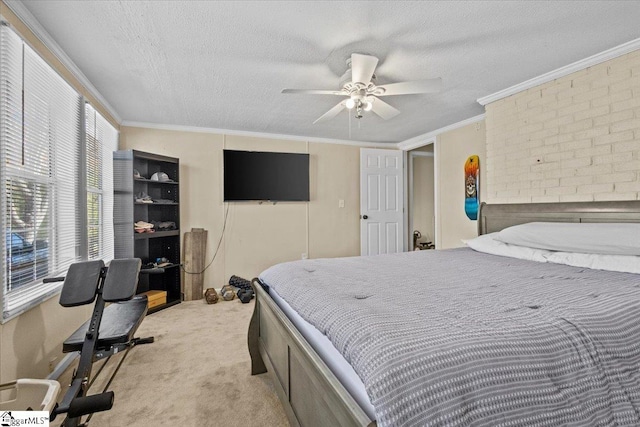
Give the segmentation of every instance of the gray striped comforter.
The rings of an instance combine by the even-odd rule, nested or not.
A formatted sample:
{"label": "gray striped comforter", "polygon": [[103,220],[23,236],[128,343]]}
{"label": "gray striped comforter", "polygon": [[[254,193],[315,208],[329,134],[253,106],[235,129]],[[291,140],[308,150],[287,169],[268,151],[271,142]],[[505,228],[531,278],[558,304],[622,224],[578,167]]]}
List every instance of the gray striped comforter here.
{"label": "gray striped comforter", "polygon": [[375,410],[378,426],[640,426],[640,275],[599,271],[553,264],[545,264],[478,253],[466,248],[443,251],[425,251],[381,256],[297,261],[274,266],[261,274],[262,281],[273,288],[306,320],[326,335],[362,379]]}

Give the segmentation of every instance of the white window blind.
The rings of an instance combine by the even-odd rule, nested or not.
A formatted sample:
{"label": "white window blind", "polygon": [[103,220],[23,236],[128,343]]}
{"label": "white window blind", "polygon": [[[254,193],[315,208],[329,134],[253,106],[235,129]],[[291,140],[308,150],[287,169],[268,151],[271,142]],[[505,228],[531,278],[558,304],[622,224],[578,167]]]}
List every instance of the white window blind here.
{"label": "white window blind", "polygon": [[85,234],[78,225],[85,223],[79,216],[79,192],[82,97],[68,84],[8,26],[2,24],[0,31],[0,179],[3,187],[0,203],[0,219],[5,236],[0,241],[0,248],[3,255],[1,269],[3,320],[9,319],[42,301],[60,288],[60,283],[42,284],[43,277],[64,274],[69,265],[86,257],[79,248],[81,240]]}
{"label": "white window blind", "polygon": [[117,150],[118,138],[118,131],[88,103],[85,107],[86,174],[87,186],[87,237],[88,259],[102,259],[106,262],[114,258],[113,210],[113,151]]}

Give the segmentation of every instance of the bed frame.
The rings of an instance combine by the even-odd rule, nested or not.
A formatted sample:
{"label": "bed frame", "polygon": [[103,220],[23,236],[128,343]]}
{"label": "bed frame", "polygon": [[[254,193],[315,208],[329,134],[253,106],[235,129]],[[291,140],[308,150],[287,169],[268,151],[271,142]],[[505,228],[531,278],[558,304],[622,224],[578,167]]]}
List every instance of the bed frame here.
{"label": "bed frame", "polygon": [[[256,302],[248,333],[248,346],[252,362],[251,375],[269,372],[273,381],[276,393],[282,403],[290,423],[293,427],[348,426],[371,427],[377,425],[375,420],[371,420],[268,294],[258,280],[254,278],[252,285],[256,294]],[[545,203],[539,204],[481,204],[478,223],[479,235],[499,231],[510,226],[531,222],[640,222],[640,201],[616,201],[610,202]]]}

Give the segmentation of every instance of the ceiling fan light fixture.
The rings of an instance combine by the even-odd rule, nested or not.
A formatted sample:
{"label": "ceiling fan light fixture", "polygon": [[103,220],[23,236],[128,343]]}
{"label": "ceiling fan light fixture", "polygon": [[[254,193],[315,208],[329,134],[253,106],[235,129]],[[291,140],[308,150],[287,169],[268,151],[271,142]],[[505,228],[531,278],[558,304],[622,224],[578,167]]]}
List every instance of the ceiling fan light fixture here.
{"label": "ceiling fan light fixture", "polygon": [[352,109],[355,107],[356,103],[356,102],[353,98],[349,98],[351,99],[346,100],[345,105],[347,109]]}
{"label": "ceiling fan light fixture", "polygon": [[335,95],[347,97],[315,121],[314,124],[334,118],[343,110],[347,109],[355,112],[354,116],[358,119],[363,117],[363,113],[371,112],[385,120],[388,120],[400,114],[399,110],[385,102],[381,97],[390,96],[435,93],[441,90],[442,82],[441,78],[435,78],[422,80],[398,82],[377,86],[375,71],[379,61],[377,57],[365,54],[352,53],[347,62],[347,69],[341,79],[339,90],[309,89],[284,89],[282,93],[292,93],[322,95]]}

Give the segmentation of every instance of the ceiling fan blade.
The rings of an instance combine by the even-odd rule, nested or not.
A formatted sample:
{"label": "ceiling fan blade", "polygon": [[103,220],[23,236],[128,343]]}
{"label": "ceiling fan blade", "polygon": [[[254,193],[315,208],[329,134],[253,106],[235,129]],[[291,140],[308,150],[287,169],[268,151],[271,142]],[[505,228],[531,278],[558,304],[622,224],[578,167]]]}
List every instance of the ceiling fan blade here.
{"label": "ceiling fan blade", "polygon": [[312,123],[314,124],[331,119],[337,115],[343,110],[346,108],[344,104],[344,101],[342,101],[328,111]]}
{"label": "ceiling fan blade", "polygon": [[374,97],[372,104],[372,111],[385,120],[391,119],[399,114],[401,112],[387,103],[379,99]]}
{"label": "ceiling fan blade", "polygon": [[342,91],[322,90],[300,89],[283,89],[281,93],[304,94],[328,95],[346,95]]}
{"label": "ceiling fan blade", "polygon": [[353,83],[359,82],[368,85],[372,77],[379,60],[373,56],[358,54],[355,53],[351,55],[352,81]]}
{"label": "ceiling fan blade", "polygon": [[409,94],[434,93],[440,91],[442,86],[442,78],[435,78],[432,79],[394,83],[386,85],[377,86],[376,89],[384,89],[384,93],[376,93],[376,96],[404,95]]}

